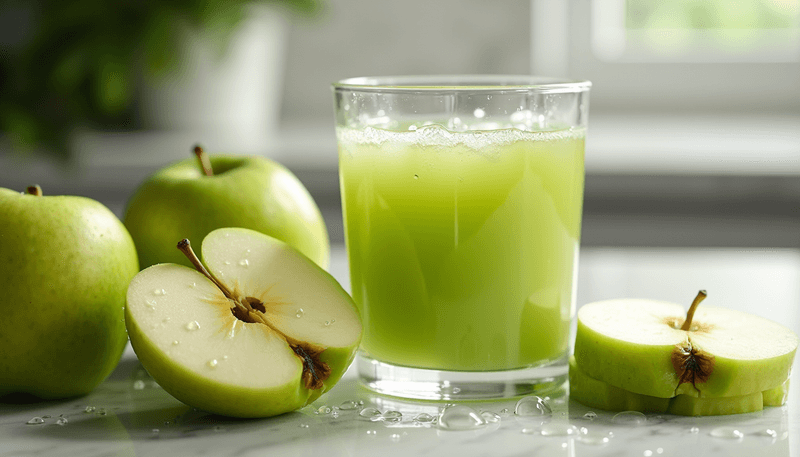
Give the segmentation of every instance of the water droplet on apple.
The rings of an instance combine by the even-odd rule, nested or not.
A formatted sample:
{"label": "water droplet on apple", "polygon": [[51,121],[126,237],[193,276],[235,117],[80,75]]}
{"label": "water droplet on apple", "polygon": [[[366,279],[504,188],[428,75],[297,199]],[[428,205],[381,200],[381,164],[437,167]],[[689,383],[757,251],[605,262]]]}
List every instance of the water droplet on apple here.
{"label": "water droplet on apple", "polygon": [[26,424],[31,425],[39,425],[44,423],[46,421],[41,417],[36,416],[26,422]]}
{"label": "water droplet on apple", "polygon": [[189,286],[189,287],[194,288],[196,287],[196,282],[192,282]]}
{"label": "water droplet on apple", "polygon": [[414,422],[420,424],[429,424],[433,423],[436,419],[436,417],[426,413],[418,413],[413,419]]}
{"label": "water droplet on apple", "polygon": [[224,264],[227,265],[231,265],[231,262],[229,261],[224,261]]}
{"label": "water droplet on apple", "polygon": [[136,390],[141,390],[145,389],[145,382],[142,380],[137,380],[133,382],[133,389]]}
{"label": "water droplet on apple", "polygon": [[218,364],[218,360],[217,359],[213,359],[209,361],[208,360],[207,364],[209,368],[216,368]]}
{"label": "water droplet on apple", "polygon": [[162,321],[162,323],[167,323],[172,319],[169,317],[165,317]]}
{"label": "water droplet on apple", "polygon": [[528,396],[520,399],[515,406],[515,414],[519,416],[544,416],[553,414],[551,408],[545,403],[543,399],[537,396]]}
{"label": "water droplet on apple", "polygon": [[173,340],[172,343],[172,345],[176,345],[175,346],[180,344],[181,343],[177,340]]}
{"label": "water droplet on apple", "polygon": [[228,355],[223,355],[222,359],[225,360],[227,360],[229,358]]}
{"label": "water droplet on apple", "polygon": [[387,411],[382,414],[382,418],[384,422],[389,423],[396,423],[401,421],[402,419],[402,414],[401,412],[392,410],[393,411]]}
{"label": "water droplet on apple", "polygon": [[647,419],[645,415],[638,411],[624,411],[619,413],[618,413],[612,418],[612,422],[619,425],[636,426],[642,425],[646,423]]}
{"label": "water droplet on apple", "polygon": [[68,419],[63,417],[60,417],[56,422],[57,425],[62,426],[66,425],[68,423]]}
{"label": "water droplet on apple", "polygon": [[593,420],[597,418],[597,414],[591,410],[583,415],[583,418],[589,420]]}
{"label": "water droplet on apple", "polygon": [[300,308],[296,310],[296,316],[297,318],[301,318],[304,314],[304,310],[301,308]]}
{"label": "water droplet on apple", "polygon": [[366,419],[373,421],[377,421],[381,420],[382,416],[382,412],[374,408],[365,408],[359,412],[359,416]]}
{"label": "water droplet on apple", "polygon": [[418,179],[419,179],[419,178],[418,174],[414,174],[414,178],[415,180]]}
{"label": "water droplet on apple", "polygon": [[148,300],[147,299],[146,304],[151,311],[155,311],[156,303],[157,305],[156,301],[152,300]]}
{"label": "water droplet on apple", "polygon": [[698,434],[700,430],[698,427],[692,427],[689,429],[689,433],[694,434]]}
{"label": "water droplet on apple", "polygon": [[499,414],[489,411],[482,411],[481,413],[481,417],[483,418],[486,423],[497,423],[501,421],[501,418]]}
{"label": "water droplet on apple", "polygon": [[354,401],[353,401],[347,400],[349,401],[345,401],[340,404],[339,409],[344,410],[353,410],[358,408],[358,404]]}
{"label": "water droplet on apple", "polygon": [[448,430],[472,430],[480,428],[486,425],[486,422],[477,411],[466,405],[454,405],[445,407],[443,411],[439,417],[438,424],[441,428]]}
{"label": "water droplet on apple", "polygon": [[579,434],[579,430],[575,426],[565,423],[552,423],[552,422],[543,425],[540,430],[541,435],[546,436],[564,436],[575,435]]}
{"label": "water droplet on apple", "polygon": [[613,436],[613,434],[609,432],[600,432],[588,431],[584,434],[579,434],[577,437],[577,441],[584,444],[593,445],[605,445],[610,441]]}
{"label": "water droplet on apple", "polygon": [[718,427],[710,431],[709,435],[716,438],[731,439],[741,439],[744,437],[744,433],[733,427],[726,426],[722,427]]}
{"label": "water droplet on apple", "polygon": [[86,406],[84,410],[84,413],[90,413],[95,412],[96,408],[93,406]]}
{"label": "water droplet on apple", "polygon": [[249,266],[249,260],[247,259],[243,259],[238,262],[239,266],[245,267],[245,268]]}
{"label": "water droplet on apple", "polygon": [[185,325],[186,330],[192,331],[196,330],[200,328],[200,324],[196,321],[191,321]]}

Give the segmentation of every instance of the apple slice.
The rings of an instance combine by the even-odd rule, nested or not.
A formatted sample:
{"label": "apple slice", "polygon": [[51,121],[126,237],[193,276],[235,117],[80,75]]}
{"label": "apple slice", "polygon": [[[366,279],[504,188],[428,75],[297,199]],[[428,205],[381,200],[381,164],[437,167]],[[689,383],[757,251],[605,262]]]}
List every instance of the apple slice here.
{"label": "apple slice", "polygon": [[569,367],[570,389],[570,398],[590,407],[612,411],[625,411],[632,410],[647,413],[666,413],[678,415],[697,416],[738,414],[760,411],[766,406],[780,406],[785,403],[789,379],[779,386],[769,390],[740,396],[711,398],[680,395],[670,399],[650,396],[630,392],[590,377],[579,368],[574,357],[570,357]]}
{"label": "apple slice", "polygon": [[791,330],[764,318],[729,309],[698,306],[706,294],[701,290],[684,320],[682,307],[678,304],[638,299],[611,300],[587,304],[579,310],[575,349],[576,362],[588,376],[635,393],[665,398],[683,394],[698,397],[725,397],[746,395],[771,389],[781,385],[788,378],[798,343],[798,337]]}
{"label": "apple slice", "polygon": [[198,270],[172,264],[158,264],[141,271],[130,284],[127,295],[126,322],[132,346],[143,366],[165,390],[186,404],[219,414],[238,417],[266,417],[297,409],[313,401],[337,383],[351,362],[361,338],[361,324],[354,302],[335,280],[311,260],[281,241],[252,230],[236,228],[214,230],[203,240],[202,253],[208,272],[192,251],[186,239],[179,245]]}

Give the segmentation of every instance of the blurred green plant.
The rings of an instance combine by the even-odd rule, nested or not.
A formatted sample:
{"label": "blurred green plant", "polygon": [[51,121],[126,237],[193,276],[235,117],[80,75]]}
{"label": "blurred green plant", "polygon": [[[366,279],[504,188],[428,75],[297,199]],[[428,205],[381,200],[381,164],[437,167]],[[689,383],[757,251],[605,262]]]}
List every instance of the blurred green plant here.
{"label": "blurred green plant", "polygon": [[30,20],[31,28],[23,32],[24,40],[19,45],[0,47],[0,130],[10,137],[15,150],[41,149],[62,157],[70,155],[69,136],[79,126],[101,129],[128,129],[136,127],[135,96],[140,78],[162,76],[179,68],[189,32],[206,36],[222,55],[230,38],[247,15],[249,7],[256,4],[269,4],[303,15],[312,15],[321,8],[318,0],[0,0],[0,15],[23,11]]}

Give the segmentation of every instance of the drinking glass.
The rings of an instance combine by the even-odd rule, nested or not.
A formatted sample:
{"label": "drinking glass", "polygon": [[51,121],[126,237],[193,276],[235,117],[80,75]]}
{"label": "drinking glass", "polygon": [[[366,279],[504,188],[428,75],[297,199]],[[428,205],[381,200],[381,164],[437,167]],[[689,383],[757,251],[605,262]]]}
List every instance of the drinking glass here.
{"label": "drinking glass", "polygon": [[352,78],[333,84],[343,213],[352,292],[365,329],[357,362],[360,381],[374,391],[399,397],[436,400],[504,398],[559,388],[567,378],[570,325],[575,313],[575,293],[584,182],[584,154],[590,82],[526,76],[483,76],[453,76]]}

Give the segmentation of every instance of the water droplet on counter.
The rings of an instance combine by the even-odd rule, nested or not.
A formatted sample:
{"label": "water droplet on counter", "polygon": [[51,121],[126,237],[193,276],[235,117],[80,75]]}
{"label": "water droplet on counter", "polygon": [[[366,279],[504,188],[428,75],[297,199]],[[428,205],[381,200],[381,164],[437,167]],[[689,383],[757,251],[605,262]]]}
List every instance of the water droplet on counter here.
{"label": "water droplet on counter", "polygon": [[478,429],[486,425],[486,422],[477,411],[466,405],[454,405],[445,407],[438,420],[438,425],[442,428],[448,430],[456,430],[458,431]]}
{"label": "water droplet on counter", "polygon": [[639,426],[645,424],[647,420],[646,416],[642,413],[637,411],[625,411],[618,413],[612,418],[612,422],[619,425],[634,426]]}
{"label": "water droplet on counter", "polygon": [[652,451],[648,449],[643,452],[643,456],[646,457],[652,457],[653,453]]}
{"label": "water droplet on counter", "polygon": [[200,324],[196,321],[191,321],[185,325],[185,329],[189,331],[193,331],[198,329],[200,328]]}
{"label": "water droplet on counter", "polygon": [[306,424],[303,423],[298,426],[301,428],[309,428],[309,426],[310,425]]}
{"label": "water droplet on counter", "polygon": [[207,366],[212,369],[217,367],[218,365],[218,361],[217,359],[213,359],[207,362]]}
{"label": "water droplet on counter", "polygon": [[710,431],[709,435],[716,438],[731,439],[741,439],[744,437],[744,433],[733,427],[726,426],[722,427],[718,427]]}
{"label": "water droplet on counter", "polygon": [[154,295],[159,296],[166,295],[166,293],[165,289],[161,288],[163,289],[155,289],[153,292]]}
{"label": "water droplet on counter", "polygon": [[589,420],[593,420],[597,418],[597,414],[591,410],[583,415],[583,418]]}
{"label": "water droplet on counter", "polygon": [[68,419],[63,417],[61,417],[56,420],[56,424],[60,426],[63,426],[67,424],[68,423]]}
{"label": "water droplet on counter", "polygon": [[243,259],[238,262],[239,266],[246,267],[250,266],[249,265],[249,260],[247,259]]}
{"label": "water droplet on counter", "polygon": [[132,386],[134,390],[141,390],[145,389],[145,382],[142,380],[138,380],[134,381]]}
{"label": "water droplet on counter", "polygon": [[697,427],[692,427],[689,429],[689,433],[694,434],[698,434],[700,431],[701,430]]}
{"label": "water droplet on counter", "polygon": [[396,423],[401,421],[403,416],[401,412],[397,411],[387,411],[382,414],[382,420],[387,423]]}
{"label": "water droplet on counter", "polygon": [[600,432],[588,431],[584,434],[579,434],[577,437],[577,441],[584,444],[593,445],[605,445],[610,441],[613,436],[613,434],[609,432]]}
{"label": "water droplet on counter", "polygon": [[501,417],[499,414],[489,411],[482,411],[481,413],[481,417],[483,418],[486,423],[497,423],[501,421]]}
{"label": "water droplet on counter", "polygon": [[315,412],[315,414],[324,415],[331,414],[332,410],[329,406],[323,405],[318,408]]}
{"label": "water droplet on counter", "polygon": [[419,413],[413,418],[413,422],[420,424],[429,424],[433,423],[436,419],[436,417],[426,413]]}
{"label": "water droplet on counter", "polygon": [[395,442],[399,442],[401,438],[401,435],[396,433],[391,435],[390,436],[391,441]]}
{"label": "water droplet on counter", "polygon": [[158,434],[160,431],[159,429],[155,428],[150,431],[154,434]]}
{"label": "water droplet on counter", "polygon": [[218,425],[213,428],[214,433],[215,432],[223,432],[227,430],[223,427]]}
{"label": "water droplet on counter", "polygon": [[358,408],[358,404],[354,401],[348,400],[349,401],[345,401],[340,404],[339,409],[344,410],[353,410]]}
{"label": "water droplet on counter", "polygon": [[84,413],[90,413],[95,412],[96,408],[93,406],[86,406],[84,410]]}
{"label": "water droplet on counter", "polygon": [[546,436],[562,436],[577,435],[580,431],[574,426],[569,424],[561,423],[549,423],[543,425],[540,429],[541,435]]}
{"label": "water droplet on counter", "polygon": [[368,435],[373,436],[377,435],[377,431],[375,430],[369,430],[365,433]]}
{"label": "water droplet on counter", "polygon": [[777,438],[778,434],[776,430],[770,429],[766,429],[755,433],[758,435],[767,437],[772,438]]}
{"label": "water droplet on counter", "polygon": [[520,399],[515,406],[515,414],[519,416],[544,416],[553,414],[551,408],[545,403],[543,399],[537,396],[528,396]]}
{"label": "water droplet on counter", "polygon": [[340,413],[338,410],[333,410],[331,414],[331,416],[335,419],[339,417]]}
{"label": "water droplet on counter", "polygon": [[510,415],[510,411],[508,408],[504,408],[499,411],[500,416],[503,417]]}
{"label": "water droplet on counter", "polygon": [[37,417],[34,417],[26,422],[26,424],[31,425],[39,425],[44,423],[46,421],[41,417]]}
{"label": "water droplet on counter", "polygon": [[360,417],[368,419],[372,421],[377,421],[382,419],[382,412],[374,408],[368,407],[370,408],[365,408],[358,413]]}
{"label": "water droplet on counter", "polygon": [[107,415],[107,411],[103,408],[102,408],[98,410],[96,414],[100,416],[104,416]]}
{"label": "water droplet on counter", "polygon": [[296,315],[295,313],[296,318],[301,318],[304,314],[304,310],[301,308],[300,308],[296,310]]}

